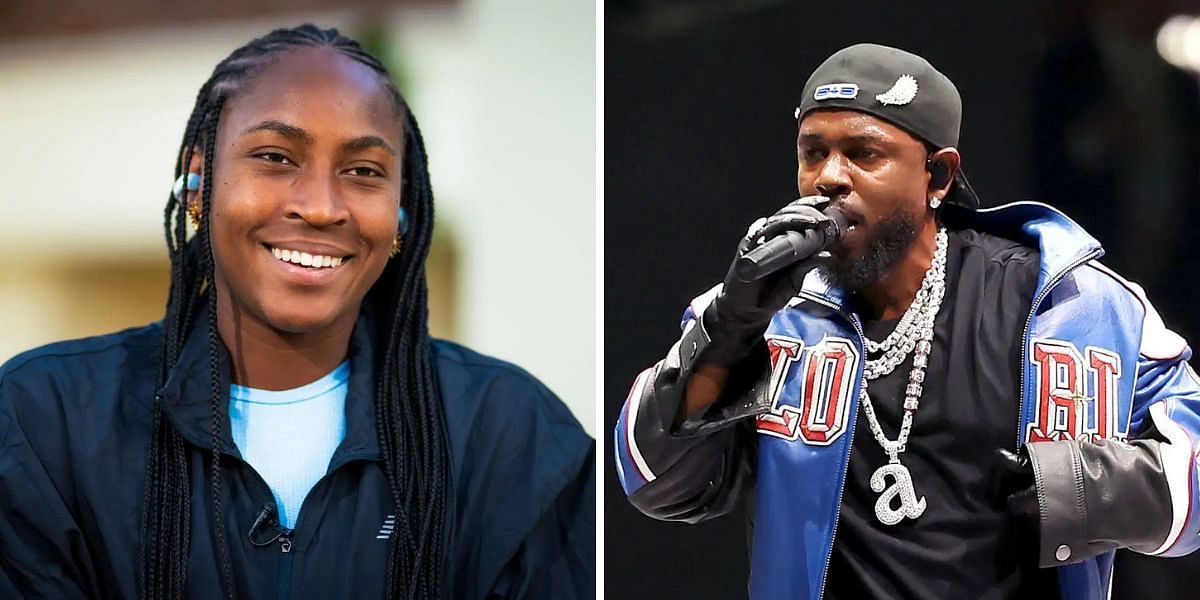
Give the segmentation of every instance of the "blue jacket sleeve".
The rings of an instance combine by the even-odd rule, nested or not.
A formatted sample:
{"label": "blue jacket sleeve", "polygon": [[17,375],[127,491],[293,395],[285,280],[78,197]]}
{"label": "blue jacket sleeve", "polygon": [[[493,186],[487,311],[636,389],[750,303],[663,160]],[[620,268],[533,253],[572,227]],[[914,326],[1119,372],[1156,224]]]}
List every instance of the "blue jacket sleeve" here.
{"label": "blue jacket sleeve", "polygon": [[99,589],[89,550],[70,508],[68,479],[60,475],[69,468],[66,457],[55,455],[55,444],[43,439],[36,445],[27,436],[21,424],[22,409],[37,403],[53,402],[53,386],[34,377],[17,378],[5,367],[0,367],[0,596],[7,598],[84,598],[97,596],[92,592]]}
{"label": "blue jacket sleeve", "polygon": [[519,549],[500,574],[487,599],[526,599],[547,598],[580,599],[595,597],[595,458],[594,443],[579,472],[574,475],[523,541]]}
{"label": "blue jacket sleeve", "polygon": [[454,504],[456,519],[451,546],[453,568],[447,573],[448,597],[474,600],[552,598],[571,600],[595,597],[595,441],[586,433],[566,405],[541,383],[517,367],[444,343],[439,351],[448,427],[459,435],[451,435],[455,490]]}
{"label": "blue jacket sleeve", "polygon": [[1131,431],[1139,432],[1137,440],[1145,440],[1155,445],[1162,480],[1165,484],[1167,497],[1156,506],[1159,514],[1170,519],[1166,537],[1152,548],[1135,549],[1147,554],[1170,556],[1182,556],[1200,548],[1200,475],[1197,468],[1197,442],[1200,437],[1200,380],[1188,362],[1192,355],[1191,349],[1184,346],[1177,356],[1170,358],[1150,358],[1143,356],[1139,366],[1139,376]]}
{"label": "blue jacket sleeve", "polygon": [[697,522],[732,512],[753,485],[756,444],[753,416],[771,410],[767,383],[770,368],[765,346],[737,367],[728,389],[707,412],[681,420],[678,416],[686,384],[695,367],[703,361],[709,341],[699,317],[719,289],[715,288],[694,300],[683,316],[683,336],[669,351],[665,358],[638,375],[623,407],[614,432],[615,459],[619,481],[632,504],[647,515],[664,520]]}
{"label": "blue jacket sleeve", "polygon": [[1034,469],[1040,512],[1040,565],[1049,566],[1071,563],[1123,547],[1149,555],[1180,556],[1200,548],[1200,481],[1197,468],[1197,442],[1200,438],[1200,382],[1187,362],[1193,354],[1183,339],[1169,330],[1137,286],[1129,285],[1145,307],[1128,440],[1068,440],[1027,444]]}

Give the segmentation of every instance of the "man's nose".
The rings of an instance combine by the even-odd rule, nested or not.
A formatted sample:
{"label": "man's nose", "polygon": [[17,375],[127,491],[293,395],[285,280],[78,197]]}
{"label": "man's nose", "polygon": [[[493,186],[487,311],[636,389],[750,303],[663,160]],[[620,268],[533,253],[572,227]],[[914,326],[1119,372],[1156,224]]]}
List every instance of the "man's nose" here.
{"label": "man's nose", "polygon": [[832,154],[822,164],[815,180],[814,185],[819,194],[831,198],[847,195],[852,189],[852,182],[849,175],[849,169],[844,157],[839,154]]}

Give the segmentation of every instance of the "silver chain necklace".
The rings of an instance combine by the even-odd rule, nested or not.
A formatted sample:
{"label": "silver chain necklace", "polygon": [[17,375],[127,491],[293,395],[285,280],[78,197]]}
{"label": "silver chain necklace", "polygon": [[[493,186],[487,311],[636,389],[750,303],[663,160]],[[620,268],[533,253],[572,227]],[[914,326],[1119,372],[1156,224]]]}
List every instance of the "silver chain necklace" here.
{"label": "silver chain necklace", "polygon": [[[884,525],[894,525],[906,517],[916,520],[924,511],[927,505],[924,497],[917,498],[909,469],[900,462],[900,455],[904,452],[911,429],[913,416],[918,408],[926,369],[932,345],[934,323],[945,293],[945,278],[948,237],[944,228],[938,228],[935,255],[914,301],[905,312],[893,333],[880,344],[866,339],[868,352],[884,352],[882,357],[866,361],[860,395],[860,401],[874,437],[889,457],[889,461],[874,472],[870,480],[872,490],[881,494],[875,505],[876,516]],[[892,373],[914,349],[913,365],[905,391],[904,412],[898,437],[894,441],[887,439],[882,430],[867,391],[868,382]],[[900,508],[891,508],[895,497],[900,497]],[[889,487],[886,483],[886,476],[891,476],[895,482]]]}

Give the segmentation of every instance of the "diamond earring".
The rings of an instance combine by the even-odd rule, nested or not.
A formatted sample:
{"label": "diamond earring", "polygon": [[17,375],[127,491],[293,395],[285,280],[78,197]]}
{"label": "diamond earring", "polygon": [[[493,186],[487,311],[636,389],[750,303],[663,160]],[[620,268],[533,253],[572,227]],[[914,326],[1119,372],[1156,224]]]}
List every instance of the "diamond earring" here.
{"label": "diamond earring", "polygon": [[929,197],[929,205],[931,209],[936,209],[940,207],[941,203],[941,198],[935,195]]}

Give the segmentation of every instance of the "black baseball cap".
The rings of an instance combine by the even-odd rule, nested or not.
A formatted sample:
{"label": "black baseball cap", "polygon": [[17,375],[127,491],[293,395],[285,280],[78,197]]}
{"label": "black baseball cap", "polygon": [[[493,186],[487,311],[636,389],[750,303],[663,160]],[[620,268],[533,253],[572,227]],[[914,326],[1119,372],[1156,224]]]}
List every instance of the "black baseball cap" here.
{"label": "black baseball cap", "polygon": [[[952,82],[922,57],[896,48],[866,43],[851,46],[834,53],[817,68],[806,82],[796,114],[798,122],[813,110],[835,108],[859,111],[887,121],[907,131],[916,137],[938,148],[957,146],[961,124],[962,104],[958,90]],[[943,202],[974,210],[980,206],[979,199],[960,167],[950,192]]]}

